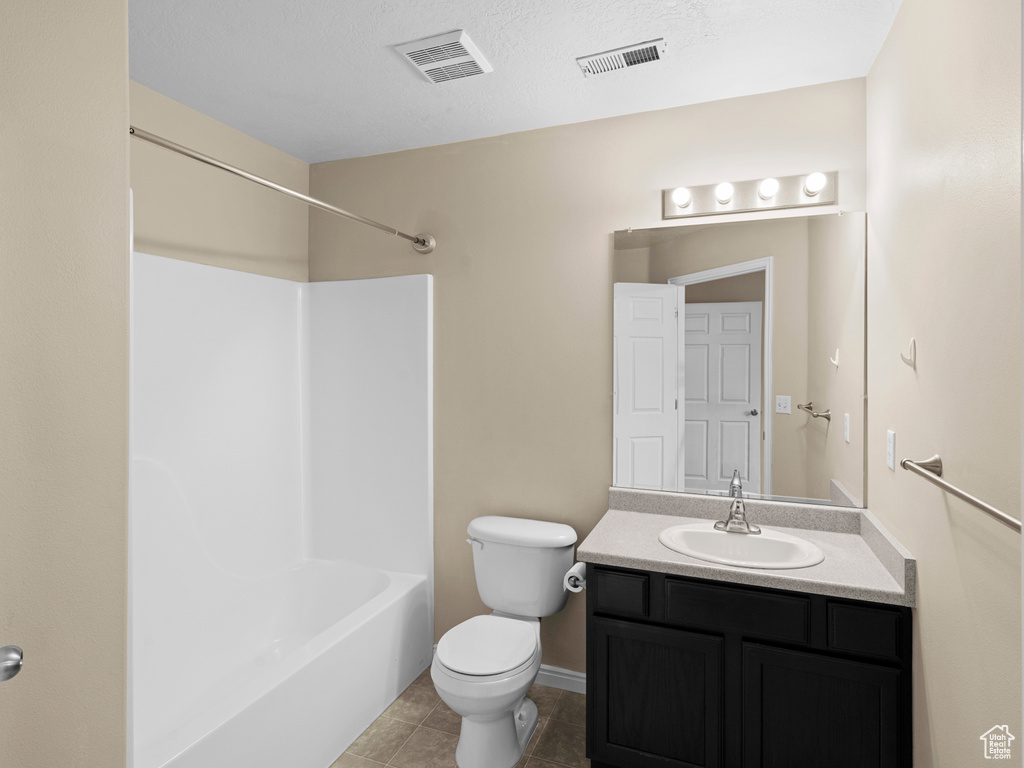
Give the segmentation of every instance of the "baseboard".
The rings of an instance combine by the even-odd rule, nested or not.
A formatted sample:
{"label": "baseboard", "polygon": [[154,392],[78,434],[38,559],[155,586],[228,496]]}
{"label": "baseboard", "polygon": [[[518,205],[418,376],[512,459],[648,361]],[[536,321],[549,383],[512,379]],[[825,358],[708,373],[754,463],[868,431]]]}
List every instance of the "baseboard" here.
{"label": "baseboard", "polygon": [[542,664],[536,680],[537,684],[582,694],[586,694],[586,674]]}
{"label": "baseboard", "polygon": [[[542,664],[535,682],[537,684],[586,695],[586,674],[574,671]],[[433,649],[435,654],[437,646],[435,642]]]}

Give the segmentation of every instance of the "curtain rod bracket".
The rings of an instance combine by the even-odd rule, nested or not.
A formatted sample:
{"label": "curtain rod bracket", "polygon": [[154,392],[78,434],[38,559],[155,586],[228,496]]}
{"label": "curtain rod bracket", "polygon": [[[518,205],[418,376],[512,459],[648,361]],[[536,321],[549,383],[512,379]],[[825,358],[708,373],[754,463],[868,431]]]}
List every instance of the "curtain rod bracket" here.
{"label": "curtain rod bracket", "polygon": [[426,233],[422,233],[417,235],[415,240],[413,241],[412,246],[416,251],[422,254],[428,254],[434,251],[436,244],[435,238],[431,235]]}

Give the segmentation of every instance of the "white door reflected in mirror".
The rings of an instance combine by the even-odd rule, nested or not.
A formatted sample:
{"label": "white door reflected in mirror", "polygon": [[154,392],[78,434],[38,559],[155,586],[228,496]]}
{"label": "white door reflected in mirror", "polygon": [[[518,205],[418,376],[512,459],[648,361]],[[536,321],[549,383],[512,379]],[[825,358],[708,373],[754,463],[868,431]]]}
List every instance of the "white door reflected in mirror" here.
{"label": "white door reflected in mirror", "polygon": [[681,460],[676,396],[678,360],[677,287],[672,285],[616,284],[614,288],[614,359],[613,484],[628,487],[660,490],[677,488],[678,468]]}
{"label": "white door reflected in mirror", "polygon": [[686,303],[681,316],[684,339],[684,386],[679,398],[683,405],[685,457],[682,487],[694,490],[728,491],[733,472],[738,470],[746,493],[761,493],[760,419],[761,395],[761,346],[762,302],[715,302],[698,304]]}
{"label": "white door reflected in mirror", "polygon": [[613,423],[615,485],[653,490],[727,491],[734,472],[739,471],[746,493],[762,493],[761,453],[762,301],[686,303],[686,286],[618,283],[614,286],[615,409]]}

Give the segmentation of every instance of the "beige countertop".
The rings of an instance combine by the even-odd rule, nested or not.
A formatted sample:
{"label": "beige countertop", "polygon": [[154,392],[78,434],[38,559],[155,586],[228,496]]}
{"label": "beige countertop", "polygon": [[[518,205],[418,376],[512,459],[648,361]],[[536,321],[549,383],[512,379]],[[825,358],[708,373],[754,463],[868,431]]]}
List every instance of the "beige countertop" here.
{"label": "beige countertop", "polygon": [[658,539],[660,532],[676,525],[726,518],[729,500],[697,495],[611,489],[609,510],[577,550],[577,559],[583,562],[673,574],[720,581],[914,607],[916,596],[916,561],[868,510],[752,500],[746,503],[748,521],[805,539],[820,547],[826,558],[818,565],[795,569],[756,569],[727,566],[694,558],[665,547]]}

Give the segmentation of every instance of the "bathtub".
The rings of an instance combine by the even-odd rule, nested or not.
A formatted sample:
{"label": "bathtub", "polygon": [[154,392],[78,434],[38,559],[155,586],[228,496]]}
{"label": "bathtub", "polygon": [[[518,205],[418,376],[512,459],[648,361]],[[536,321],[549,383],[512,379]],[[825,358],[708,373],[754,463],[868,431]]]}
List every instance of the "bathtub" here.
{"label": "bathtub", "polygon": [[306,284],[137,253],[132,257],[129,524],[129,759],[134,768],[327,768],[430,662],[433,638],[432,299],[429,275]]}
{"label": "bathtub", "polygon": [[[251,768],[327,768],[430,662],[432,647],[429,583],[424,576],[370,569],[353,562],[310,560],[268,577],[255,578],[238,585],[228,601],[199,600],[201,615],[192,617],[204,627],[202,647],[189,647],[189,641],[169,636],[158,603],[137,611],[138,630],[133,646],[135,700],[143,690],[150,706],[136,709],[134,724],[134,768],[223,768],[236,765]],[[231,628],[227,633],[209,631],[211,623]],[[212,637],[224,637],[219,646],[208,641]]]}

